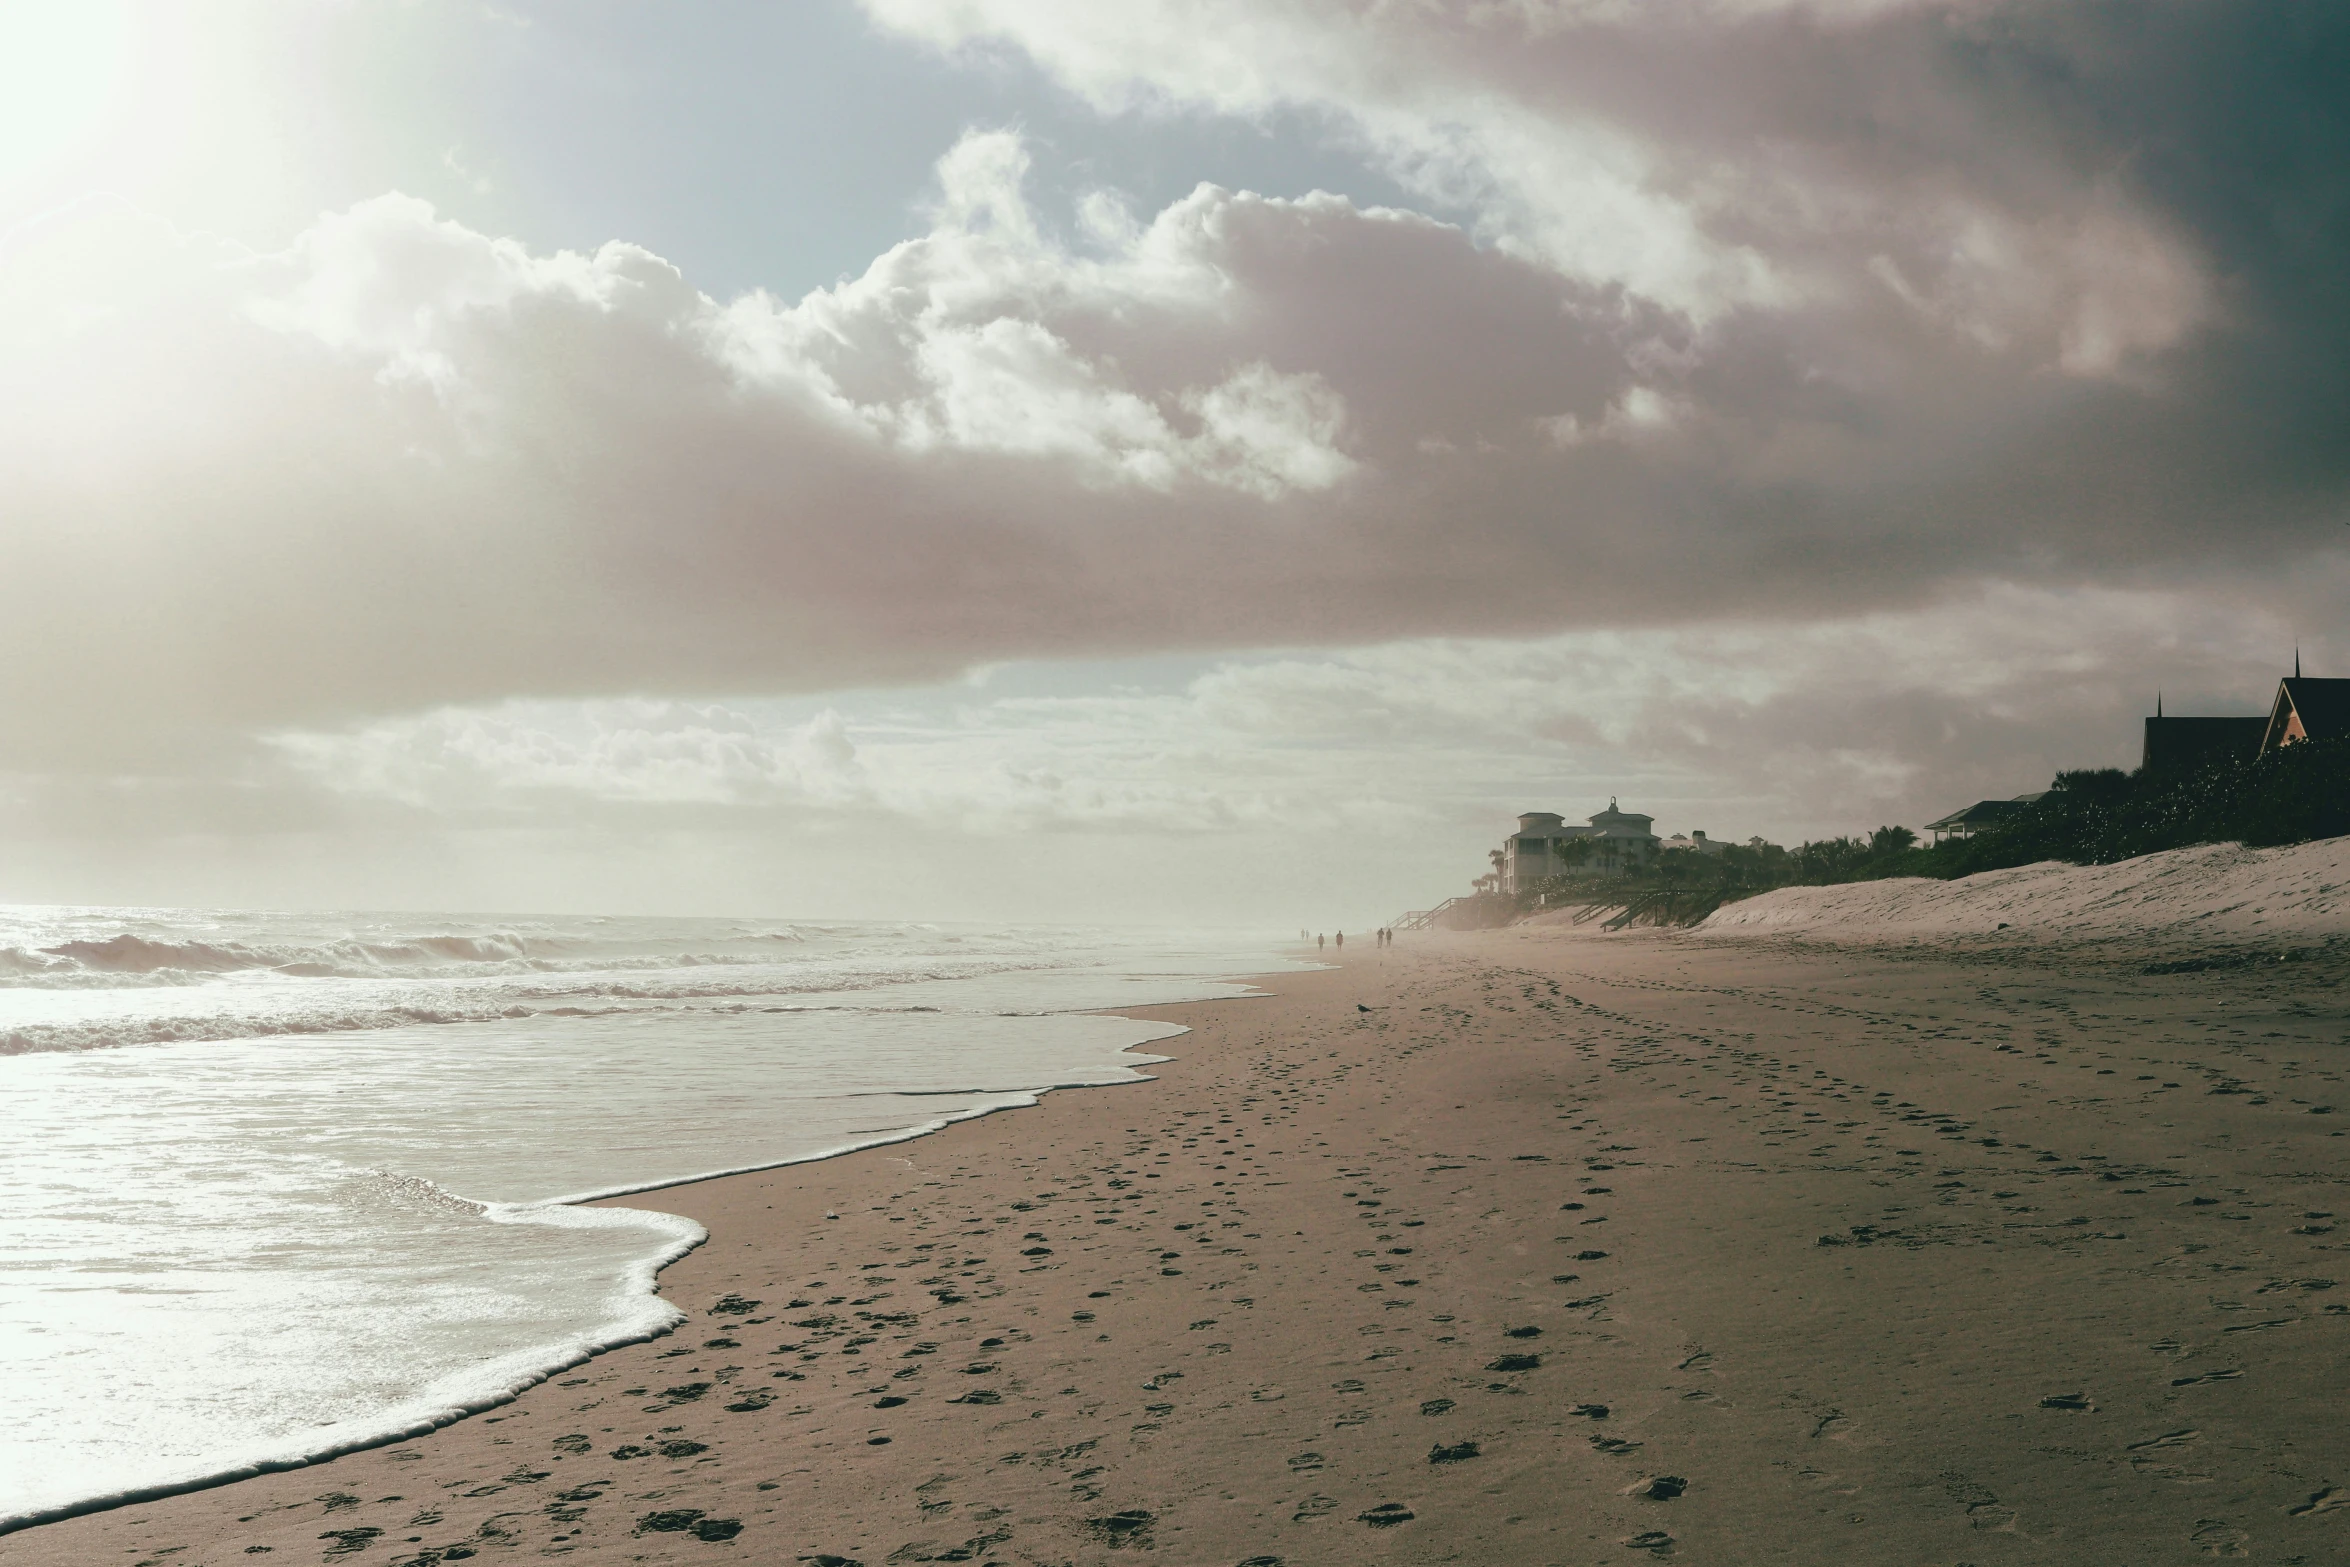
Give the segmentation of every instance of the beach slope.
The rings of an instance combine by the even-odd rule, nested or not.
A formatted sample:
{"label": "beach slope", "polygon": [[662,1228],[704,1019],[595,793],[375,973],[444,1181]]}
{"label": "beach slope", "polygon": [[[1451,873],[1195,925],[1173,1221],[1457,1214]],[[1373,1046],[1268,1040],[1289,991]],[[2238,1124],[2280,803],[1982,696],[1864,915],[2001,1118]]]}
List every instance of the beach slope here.
{"label": "beach slope", "polygon": [[1157,1009],[1192,1028],[1151,1083],[1070,1093],[907,1145],[659,1193],[713,1236],[663,1278],[691,1322],[673,1337],[612,1352],[490,1414],[420,1439],[301,1470],[0,1538],[7,1567],[295,1562],[1016,1563],[1609,1563],[2342,1561],[2350,1558],[2350,1279],[2342,963],[2149,974],[2103,950],[2026,945],[1959,956],[1553,928],[1430,939],[1280,982],[1279,996]]}

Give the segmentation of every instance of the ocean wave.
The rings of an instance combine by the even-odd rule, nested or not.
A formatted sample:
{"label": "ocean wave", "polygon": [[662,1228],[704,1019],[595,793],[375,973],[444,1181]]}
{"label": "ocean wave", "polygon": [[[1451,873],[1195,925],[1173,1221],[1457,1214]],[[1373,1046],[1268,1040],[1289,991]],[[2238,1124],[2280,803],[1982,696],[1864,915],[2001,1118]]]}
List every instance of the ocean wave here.
{"label": "ocean wave", "polygon": [[101,939],[74,940],[41,947],[0,946],[0,988],[110,989],[200,984],[236,975],[269,974],[292,978],[486,977],[641,969],[740,967],[775,961],[758,953],[611,951],[588,954],[513,934],[424,936],[388,941],[345,940],[315,945],[274,945],[228,941],[164,941],[122,933]]}
{"label": "ocean wave", "polygon": [[388,941],[338,940],[316,945],[286,945],[233,941],[158,940],[125,931],[105,937],[70,940],[36,948],[0,947],[0,974],[52,980],[70,975],[139,977],[158,974],[213,975],[250,970],[330,974],[377,974],[394,969],[531,962],[536,956],[528,939],[513,933],[424,935]]}
{"label": "ocean wave", "polygon": [[104,940],[71,941],[42,949],[40,954],[86,972],[110,974],[144,974],[166,969],[190,973],[212,973],[276,966],[280,960],[269,952],[235,943],[161,942],[123,933]]}
{"label": "ocean wave", "polygon": [[[83,1051],[151,1044],[359,1032],[406,1026],[489,1022],[538,1016],[540,1009],[510,1003],[476,1008],[403,1005],[315,1011],[292,1015],[247,1015],[147,1016],[21,1024],[0,1034],[0,1056]],[[581,1009],[567,1015],[587,1015]]]}
{"label": "ocean wave", "polygon": [[0,1026],[0,1057],[91,1051],[135,1046],[303,1036],[329,1036],[417,1026],[482,1024],[542,1017],[572,1019],[622,1015],[692,1012],[712,1014],[833,1012],[875,1014],[935,1014],[943,1009],[929,1005],[879,1002],[757,1005],[740,997],[780,994],[771,990],[723,991],[616,993],[612,1005],[531,1005],[504,998],[474,1006],[409,1003],[320,1008],[296,1013],[225,1013],[112,1017]]}

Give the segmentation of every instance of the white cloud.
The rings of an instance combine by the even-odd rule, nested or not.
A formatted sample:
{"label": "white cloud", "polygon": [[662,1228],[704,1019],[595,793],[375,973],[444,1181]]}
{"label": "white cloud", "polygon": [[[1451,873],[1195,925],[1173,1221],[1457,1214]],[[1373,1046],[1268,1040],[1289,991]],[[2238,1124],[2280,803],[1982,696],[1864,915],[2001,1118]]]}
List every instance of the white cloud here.
{"label": "white cloud", "polygon": [[2214,289],[2188,236],[2094,177],[2085,182],[2044,163],[2029,182],[2001,181],[2005,162],[1987,142],[2001,131],[1911,39],[1894,37],[1873,53],[1855,37],[1867,22],[1933,26],[1963,45],[1991,5],[1900,0],[1534,0],[1465,6],[1328,4],[1328,0],[1135,0],[1111,7],[1075,0],[863,0],[880,24],[949,52],[1009,44],[1107,113],[1170,107],[1252,119],[1291,108],[1324,114],[1422,198],[1474,213],[1486,238],[1588,284],[1623,288],[1703,324],[1742,309],[1864,308],[1873,275],[1922,316],[1980,346],[2083,376],[2113,375],[2133,357],[2171,345],[2212,314]]}
{"label": "white cloud", "polygon": [[[1316,366],[1248,328],[1268,303],[1234,244],[1287,227],[1335,240],[1396,227],[1335,203],[1271,203],[1210,190],[1081,254],[1046,236],[1019,184],[1026,157],[1013,136],[973,135],[943,161],[936,227],[855,278],[791,304],[754,293],[721,306],[639,246],[539,255],[394,194],[324,217],[281,255],[253,256],[98,200],[18,232],[1,251],[0,476],[13,496],[14,568],[0,584],[14,655],[4,662],[18,748],[154,734],[178,722],[248,724],[326,705],[382,710],[537,686],[592,693],[642,684],[811,684],[832,670],[936,672],[1035,635],[981,629],[1028,624],[1078,589],[1056,580],[1177,504],[1195,525],[1253,527],[1283,503],[1335,493],[1359,470],[1347,399]],[[1022,587],[983,601],[964,591],[1030,556],[1041,563]]]}
{"label": "white cloud", "polygon": [[[463,794],[897,811],[964,797],[876,754],[849,708],[857,767],[827,772],[759,714],[757,698],[945,681],[983,664],[1409,644],[1428,668],[1451,667],[1455,637],[1518,651],[1475,664],[1456,713],[1368,655],[1318,663],[1279,704],[1237,666],[1190,697],[1201,725],[1167,757],[1280,745],[1320,723],[1456,730],[1482,701],[1599,743],[1628,745],[1599,697],[1561,708],[1541,685],[1624,691],[1710,643],[1785,624],[1790,641],[1719,657],[1651,723],[1656,765],[1759,731],[1723,696],[1799,659],[1806,627],[1965,601],[1993,639],[2000,581],[2060,595],[2102,578],[2133,594],[2198,583],[2194,604],[2316,615],[2331,591],[2343,494],[2322,374],[2265,376],[2280,330],[2225,339],[2204,257],[2101,143],[2034,126],[2007,136],[2000,39],[1965,6],[1792,4],[1373,6],[874,0],[884,22],[950,48],[1019,46],[1106,107],[1245,115],[1303,106],[1472,224],[1312,193],[1282,197],[1203,185],[1151,212],[1097,190],[1060,209],[1034,196],[1019,136],[976,131],[945,152],[921,232],[827,289],[719,300],[640,245],[545,253],[389,194],[329,215],[266,256],[93,199],[0,238],[1,769],[66,776],[200,774],[257,734],[318,736],[317,777],[380,778],[375,797],[428,803]],[[1004,820],[1288,820],[1313,791],[1235,771],[1195,776],[1148,748],[1091,772],[1015,746],[968,768]],[[655,705],[566,727],[540,705],[626,697]],[[1803,757],[1869,752],[1822,729]]]}
{"label": "white cloud", "polygon": [[[1149,0],[1109,7],[1058,0],[865,0],[868,13],[887,26],[949,50],[1005,39],[1025,50],[1074,90],[1109,113],[1170,104],[1253,118],[1281,106],[1302,105],[1343,115],[1399,176],[1428,197],[1483,210],[1493,233],[1587,282],[1624,282],[1677,308],[1699,311],[1768,295],[1774,284],[1757,254],[1706,236],[1690,202],[1664,189],[1651,150],[1596,115],[1531,109],[1447,47],[1463,28],[1435,22],[1430,8],[1343,8],[1275,0]],[[1495,7],[1464,28],[1494,35],[1530,28],[1534,19]]]}
{"label": "white cloud", "polygon": [[1092,230],[1107,254],[1081,256],[1045,236],[1023,190],[1030,162],[1016,135],[997,132],[967,135],[940,163],[941,193],[930,233],[883,256],[863,277],[788,306],[760,294],[736,302],[711,327],[714,351],[754,381],[802,386],[857,427],[911,455],[940,450],[1065,459],[1085,484],[1169,492],[1188,482],[1230,487],[1268,500],[1331,487],[1355,466],[1338,445],[1345,421],[1344,403],[1318,374],[1280,372],[1260,359],[1232,366],[1214,382],[1174,387],[1136,385],[1116,356],[1079,349],[1062,323],[1115,322],[1140,310],[1176,323],[1220,318],[1233,287],[1199,225],[1176,222],[1136,228],[1097,217]]}
{"label": "white cloud", "polygon": [[[1581,633],[1526,640],[1414,640],[1333,653],[1222,660],[1172,687],[1070,696],[996,695],[966,686],[846,699],[805,719],[765,704],[513,704],[278,736],[273,745],[307,778],[345,796],[422,806],[463,820],[570,798],[606,808],[710,806],[791,820],[824,817],[994,834],[1063,830],[1192,834],[1278,831],[1317,840],[1357,833],[1485,831],[1521,808],[1591,809],[1611,793],[1640,799],[1676,826],[1795,837],[1929,818],[1973,798],[2041,787],[2061,767],[2135,764],[2136,719],[2164,678],[2177,698],[2218,692],[2249,709],[2263,701],[2286,628],[2260,613],[2211,610],[2173,593],[2000,589],[1916,609],[1798,625],[1734,624],[1702,630]],[[1100,670],[1083,683],[1111,686],[1116,671]]]}

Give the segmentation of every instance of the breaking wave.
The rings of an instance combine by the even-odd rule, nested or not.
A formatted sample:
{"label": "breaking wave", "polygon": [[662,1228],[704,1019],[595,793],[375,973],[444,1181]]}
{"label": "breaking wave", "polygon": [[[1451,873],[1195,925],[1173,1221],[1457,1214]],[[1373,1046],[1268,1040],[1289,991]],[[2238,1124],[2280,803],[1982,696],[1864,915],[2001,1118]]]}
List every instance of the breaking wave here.
{"label": "breaking wave", "polygon": [[186,984],[208,978],[256,971],[311,978],[354,978],[495,972],[522,973],[617,967],[688,966],[761,962],[755,955],[716,953],[577,952],[570,943],[537,942],[515,933],[421,935],[395,941],[340,940],[314,945],[156,940],[125,932],[102,938],[70,940],[36,948],[0,947],[0,984],[70,988],[113,985]]}
{"label": "breaking wave", "polygon": [[1185,997],[1244,993],[1220,975],[1267,965],[1258,948],[1140,933],[873,924],[0,906],[0,1088],[10,1108],[11,1158],[0,1162],[0,1319],[43,1338],[0,1379],[0,1530],[311,1461],[448,1422],[614,1344],[667,1331],[678,1315],[653,1289],[655,1271],[701,1236],[692,1222],[643,1210],[577,1207],[581,1200],[895,1141],[1018,1104],[1055,1085],[1137,1081],[1135,1045],[1178,1030],[1093,1013]]}
{"label": "breaking wave", "polygon": [[[875,1014],[929,1014],[941,1009],[916,1003],[805,1003],[759,1006],[730,998],[731,992],[661,993],[650,1004],[566,1005],[485,1004],[476,1006],[405,1004],[316,1009],[284,1014],[228,1013],[138,1016],[0,1025],[0,1057],[57,1052],[74,1052],[140,1045],[313,1035],[321,1036],[406,1027],[481,1023],[535,1018],[561,1019],[690,1011],[708,1014],[837,1012]],[[638,993],[616,986],[611,994],[628,997]],[[776,994],[761,989],[751,995]]]}
{"label": "breaking wave", "polygon": [[[910,947],[967,946],[964,938],[883,927],[724,927],[723,922],[582,921],[568,927],[345,933],[238,933],[86,928],[88,920],[11,920],[0,910],[0,989],[104,990],[232,983],[266,978],[435,980],[790,966],[830,957],[834,967],[901,978],[956,978],[986,968],[1042,959],[1034,943],[1001,936],[922,973],[905,972]],[[644,995],[676,993],[649,979]],[[692,925],[691,933],[651,928],[663,925]],[[39,940],[45,922],[59,939]],[[768,987],[747,983],[733,988],[746,993]],[[832,971],[817,989],[839,982]]]}

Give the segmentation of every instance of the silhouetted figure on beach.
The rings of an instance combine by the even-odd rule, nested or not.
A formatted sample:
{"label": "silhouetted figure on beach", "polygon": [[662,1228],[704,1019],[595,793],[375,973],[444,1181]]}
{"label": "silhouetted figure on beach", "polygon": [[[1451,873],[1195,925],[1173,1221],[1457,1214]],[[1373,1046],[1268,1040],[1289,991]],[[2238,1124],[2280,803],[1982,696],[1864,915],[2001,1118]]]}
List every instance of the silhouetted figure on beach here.
{"label": "silhouetted figure on beach", "polygon": [[1326,938],[1318,934],[1315,938],[1318,952],[1322,950],[1326,947]]}
{"label": "silhouetted figure on beach", "polygon": [[1335,947],[1342,949],[1344,944],[1344,938],[1343,931],[1336,932],[1335,941]]}

